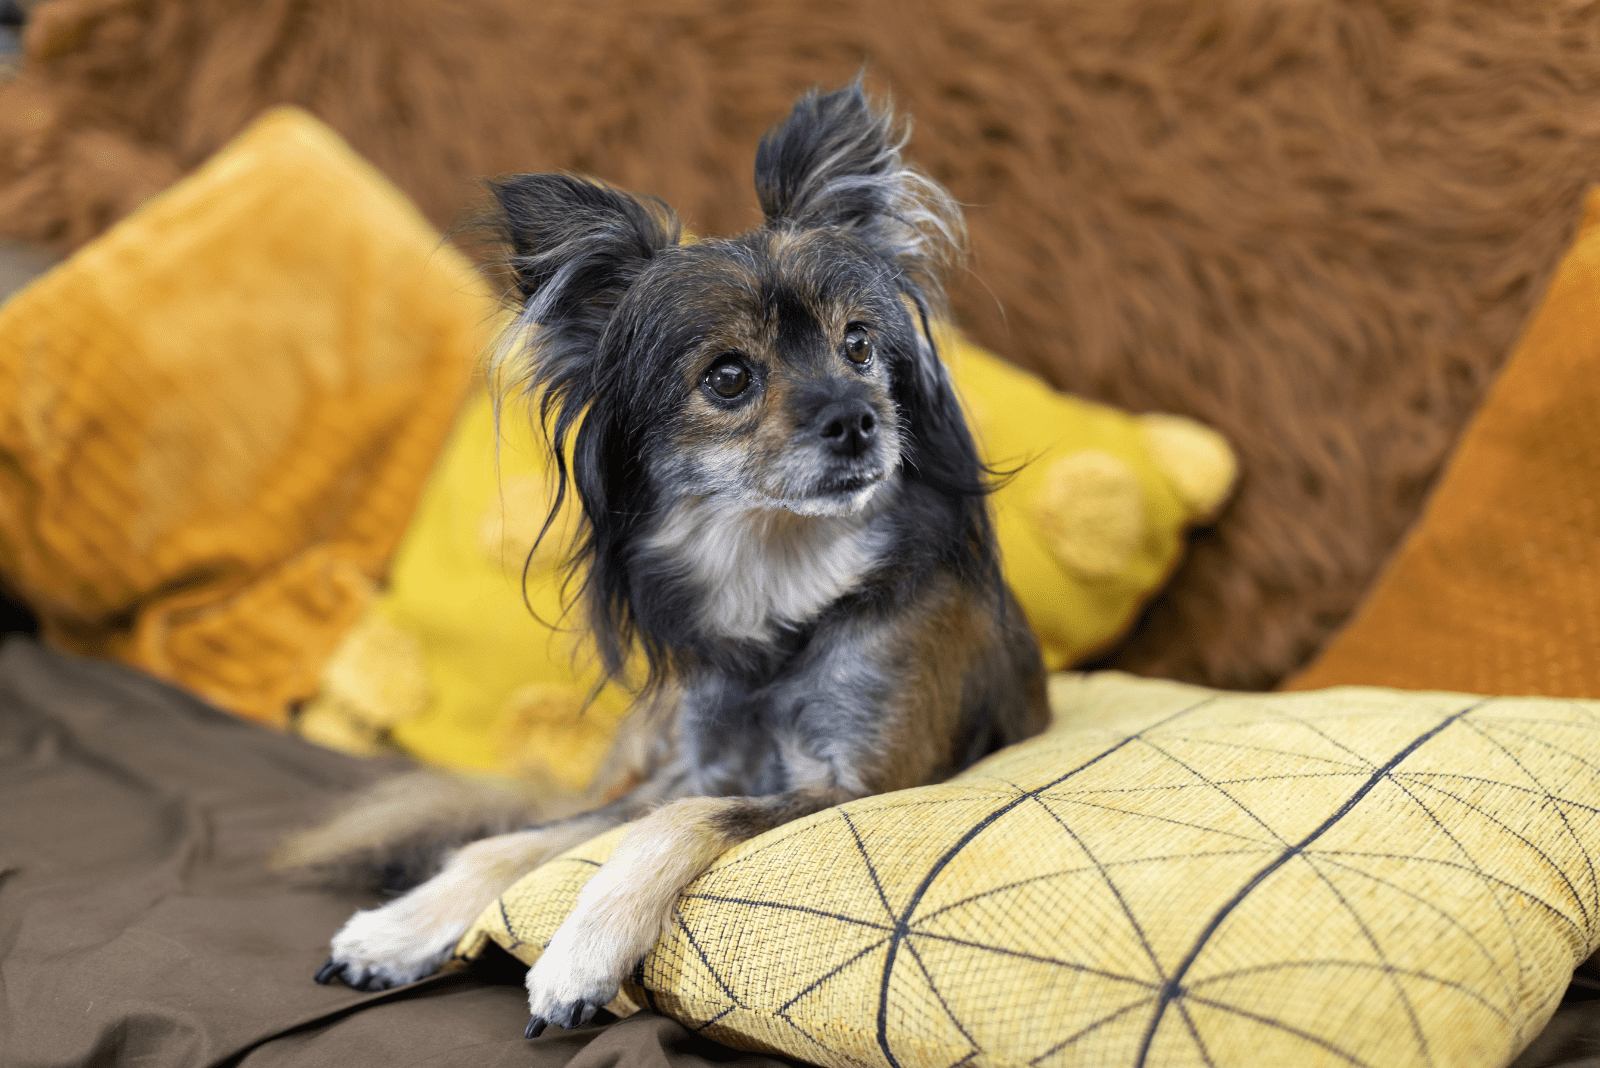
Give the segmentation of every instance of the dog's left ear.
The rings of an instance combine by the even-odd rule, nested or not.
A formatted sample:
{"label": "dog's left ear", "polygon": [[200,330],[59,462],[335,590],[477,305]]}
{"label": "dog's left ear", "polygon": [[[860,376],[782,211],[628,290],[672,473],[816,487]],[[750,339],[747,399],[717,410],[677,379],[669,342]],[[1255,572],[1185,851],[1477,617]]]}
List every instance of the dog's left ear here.
{"label": "dog's left ear", "polygon": [[897,123],[889,109],[873,106],[858,79],[850,85],[825,95],[810,91],[798,100],[788,118],[762,138],[756,156],[755,185],[769,227],[832,228],[851,233],[901,270],[906,293],[922,307],[943,304],[937,270],[958,253],[964,232],[960,212],[952,198],[934,181],[903,163],[900,151],[909,136],[909,123]]}

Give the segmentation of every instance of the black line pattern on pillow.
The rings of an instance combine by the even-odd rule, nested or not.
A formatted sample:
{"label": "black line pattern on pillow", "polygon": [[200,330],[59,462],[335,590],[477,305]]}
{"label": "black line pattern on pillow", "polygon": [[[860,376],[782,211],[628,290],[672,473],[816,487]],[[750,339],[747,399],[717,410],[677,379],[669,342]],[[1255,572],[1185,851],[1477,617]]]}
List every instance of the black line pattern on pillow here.
{"label": "black line pattern on pillow", "polygon": [[[979,971],[978,958],[1003,958],[1099,979],[1108,991],[1096,1015],[1018,1060],[1009,1049],[1006,1062],[1048,1068],[1069,1064],[1076,1048],[1111,1028],[1138,1028],[1126,1064],[1221,1063],[1208,1038],[1222,1016],[1285,1036],[1339,1063],[1380,1068],[1394,1059],[1229,995],[1230,984],[1263,976],[1322,971],[1365,976],[1405,1011],[1407,1034],[1384,1036],[1404,1062],[1454,1068],[1433,1051],[1429,1026],[1412,1001],[1419,989],[1445,990],[1505,1023],[1519,1047],[1529,1020],[1518,1000],[1531,973],[1512,910],[1536,909],[1571,928],[1574,944],[1593,945],[1600,889],[1589,843],[1600,829],[1600,809],[1578,798],[1600,798],[1600,764],[1532,732],[1548,705],[1507,699],[1474,700],[1453,708],[1357,710],[1326,720],[1294,711],[1310,704],[1237,702],[1251,716],[1202,720],[1199,714],[1230,695],[1212,695],[1116,741],[1041,786],[1026,788],[1001,778],[969,778],[960,797],[933,802],[890,796],[829,813],[799,833],[828,837],[860,864],[871,886],[865,910],[832,908],[824,895],[798,899],[724,890],[762,870],[769,850],[794,846],[791,835],[712,870],[687,896],[677,929],[727,1003],[697,1022],[712,1031],[731,1012],[752,1007],[739,993],[748,981],[734,930],[697,930],[694,903],[732,908],[742,925],[780,924],[783,914],[835,924],[840,955],[796,980],[788,998],[765,1010],[791,1028],[823,1063],[906,1068],[908,1032],[955,1035],[944,1068],[955,1068],[991,1052],[949,985]],[[1215,940],[1281,871],[1304,868],[1346,915],[1360,952],[1201,971]],[[1261,860],[1220,906],[1198,913],[1186,945],[1156,944],[1118,881],[1138,868],[1175,861],[1238,862],[1257,855]],[[1024,915],[1031,900],[1052,901],[1042,890],[1092,876],[1118,908],[1139,950],[1122,971],[1086,964],[1039,942],[1030,950],[1018,931],[1052,917]],[[1076,862],[1016,880],[997,870],[994,885],[946,901],[936,897],[942,874],[974,843],[1026,813],[1044,813]],[[1456,935],[1493,981],[1477,989],[1460,977],[1390,959],[1379,916],[1365,915],[1354,901],[1374,883]],[[969,809],[987,797],[993,804],[926,868],[899,905],[896,898],[910,883],[902,872],[894,889],[879,876],[888,858],[856,821],[920,806],[904,818],[935,822],[939,809]],[[877,969],[876,1046],[881,1062],[839,1048],[801,1003],[862,968]],[[1499,959],[1470,925],[1406,882],[1367,869],[1394,860],[1407,872],[1443,871],[1494,909],[1510,940],[1512,960]],[[1420,856],[1333,839],[1352,814],[1370,810],[1420,812],[1448,856]],[[1210,843],[1185,852],[1127,856],[1079,828],[1090,811],[1192,831]],[[1284,812],[1252,808],[1250,788],[1294,782],[1351,785],[1310,829],[1287,831]],[[1467,731],[1503,755],[1524,781],[1511,783],[1427,764],[1436,742]],[[1533,816],[1551,812],[1581,861],[1569,870],[1528,832],[1501,817],[1489,796],[1538,798]],[[1502,850],[1512,844],[1548,865],[1568,900],[1548,900],[1505,877]],[[1164,761],[1171,778],[1136,786],[1083,782],[1090,769],[1136,755],[1147,769]],[[1364,754],[1348,740],[1350,723],[1364,719],[1417,725],[1385,754]],[[1267,774],[1208,777],[1209,753],[1260,754]],[[645,963],[639,980],[658,993],[680,971],[667,939]],[[1245,735],[1258,724],[1304,731],[1309,752],[1252,744]],[[942,917],[990,915],[993,939],[960,938],[936,927]],[[1542,782],[1527,753],[1543,749],[1561,754],[1564,781]],[[906,978],[920,978],[928,993],[923,1009],[896,994]],[[1599,725],[1585,706],[1586,724],[1544,717],[1545,725],[1593,733]],[[1479,837],[1468,840],[1459,829],[1463,813],[1472,813]],[[914,1063],[931,1064],[926,1045],[910,1051]],[[922,1013],[923,1025],[897,1026],[906,1013]],[[930,958],[934,950],[961,950],[965,957]],[[704,949],[707,939],[725,943],[717,954]],[[1319,770],[1285,771],[1287,760]]]}

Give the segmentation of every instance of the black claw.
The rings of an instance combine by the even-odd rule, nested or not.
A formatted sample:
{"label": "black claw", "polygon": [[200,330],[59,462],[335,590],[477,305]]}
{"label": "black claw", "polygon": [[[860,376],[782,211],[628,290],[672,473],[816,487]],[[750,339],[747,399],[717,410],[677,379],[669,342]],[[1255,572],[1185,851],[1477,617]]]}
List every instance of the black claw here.
{"label": "black claw", "polygon": [[336,962],[331,956],[318,970],[314,976],[314,982],[323,985],[327,985],[344,971],[344,964]]}
{"label": "black claw", "polygon": [[571,1030],[580,1025],[584,1011],[587,1007],[586,1002],[580,1001],[573,1005],[567,1019],[562,1025],[565,1030]]}
{"label": "black claw", "polygon": [[539,1016],[532,1016],[529,1021],[525,1029],[524,1035],[526,1039],[532,1039],[538,1037],[545,1029],[548,1025],[547,1021]]}

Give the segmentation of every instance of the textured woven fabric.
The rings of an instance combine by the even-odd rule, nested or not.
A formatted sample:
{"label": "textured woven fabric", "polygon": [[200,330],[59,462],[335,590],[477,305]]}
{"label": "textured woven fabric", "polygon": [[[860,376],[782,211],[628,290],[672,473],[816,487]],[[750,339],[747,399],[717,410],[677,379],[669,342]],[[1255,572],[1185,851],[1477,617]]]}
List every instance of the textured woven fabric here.
{"label": "textured woven fabric", "polygon": [[[686,891],[672,926],[625,992],[735,1047],[777,1050],[828,1066],[1077,1065],[1350,1065],[1458,1067],[1505,1064],[1553,1012],[1573,967],[1596,947],[1600,900],[1593,858],[1600,841],[1600,703],[1345,688],[1306,694],[1241,695],[1105,674],[1057,677],[1052,695],[1059,725],[1045,736],[1000,753],[946,784],[863,799],[794,823],[732,849]],[[531,962],[620,834],[616,831],[541,867],[486,911],[459,951],[468,957],[492,940]]]}
{"label": "textured woven fabric", "polygon": [[321,662],[364,609],[381,579],[468,386],[485,335],[483,287],[468,262],[435,233],[397,191],[311,116],[285,109],[264,118],[208,164],[0,307],[0,572],[34,609],[51,637],[79,651],[120,658],[254,719],[282,724],[292,703],[316,693]]}
{"label": "textured woven fabric", "polygon": [[1351,622],[1287,689],[1309,689],[1342,683],[1600,698],[1600,369],[1600,189],[1589,193],[1583,225],[1521,342],[1466,431],[1426,509]]}

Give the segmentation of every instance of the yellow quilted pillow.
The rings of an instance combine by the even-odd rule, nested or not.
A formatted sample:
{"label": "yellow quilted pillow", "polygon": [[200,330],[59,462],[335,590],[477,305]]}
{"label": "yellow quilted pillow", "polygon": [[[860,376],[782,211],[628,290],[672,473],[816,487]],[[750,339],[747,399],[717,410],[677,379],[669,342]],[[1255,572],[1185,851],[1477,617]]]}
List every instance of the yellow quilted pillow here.
{"label": "yellow quilted pillow", "polygon": [[[780,1052],[827,1066],[1074,1065],[1501,1065],[1511,1058],[1552,1013],[1574,965],[1596,949],[1600,894],[1591,857],[1600,843],[1600,703],[1346,688],[1302,694],[1244,695],[1102,673],[1056,677],[1052,694],[1059,725],[1047,735],[1002,752],[945,784],[863,799],[780,828],[731,850],[685,892],[676,924],[644,961],[617,1007],[646,1003],[734,1047]],[[492,941],[531,963],[621,829],[543,865],[488,908],[458,950],[470,958]]]}
{"label": "yellow quilted pillow", "polygon": [[[545,453],[521,406],[508,406],[497,430],[489,400],[481,391],[470,402],[433,476],[394,564],[391,586],[328,661],[321,696],[301,716],[299,727],[307,737],[346,749],[370,752],[389,740],[429,763],[534,776],[575,791],[589,785],[628,703],[627,695],[611,687],[585,712],[582,704],[597,676],[577,633],[553,633],[542,621],[562,620],[560,549],[574,519],[571,508],[531,561],[527,557],[552,495]],[[1183,418],[1161,415],[1138,416],[1064,395],[949,331],[940,341],[985,456],[999,468],[1021,468],[993,497],[1004,566],[1052,669],[1077,663],[1119,635],[1180,560],[1184,528],[1211,515],[1226,497],[1236,473],[1232,453],[1217,433]],[[564,618],[568,628],[581,624],[581,612]]]}

